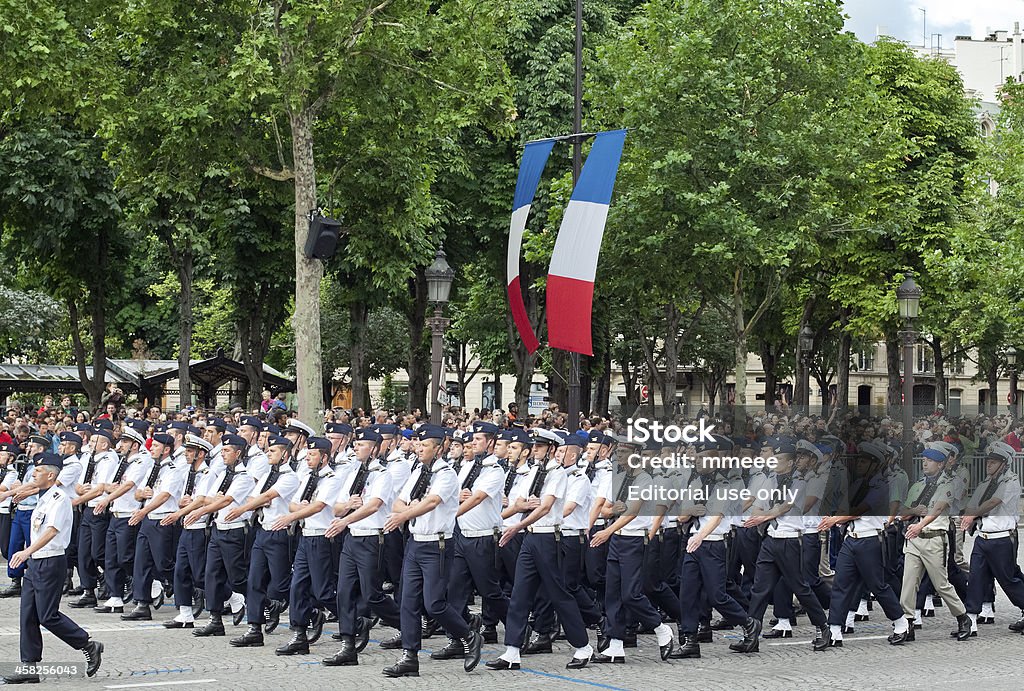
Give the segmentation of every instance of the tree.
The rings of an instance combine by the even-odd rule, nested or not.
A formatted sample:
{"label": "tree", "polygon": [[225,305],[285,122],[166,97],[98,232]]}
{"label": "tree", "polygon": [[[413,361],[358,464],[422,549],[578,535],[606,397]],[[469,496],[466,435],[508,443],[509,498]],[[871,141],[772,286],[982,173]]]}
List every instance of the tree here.
{"label": "tree", "polygon": [[0,315],[4,315],[0,323],[0,360],[6,361],[16,357],[39,361],[38,355],[46,351],[46,342],[59,335],[62,316],[60,304],[45,293],[33,290],[23,291],[0,285]]}

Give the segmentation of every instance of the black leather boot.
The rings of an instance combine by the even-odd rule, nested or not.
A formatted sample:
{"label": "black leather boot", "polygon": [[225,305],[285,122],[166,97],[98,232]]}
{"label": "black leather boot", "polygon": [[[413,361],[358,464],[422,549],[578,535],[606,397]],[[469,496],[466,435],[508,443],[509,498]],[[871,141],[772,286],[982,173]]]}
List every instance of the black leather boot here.
{"label": "black leather boot", "polygon": [[293,628],[293,638],[287,643],[275,649],[276,655],[284,655],[309,654],[309,642],[307,638],[305,628]]}
{"label": "black leather boot", "polygon": [[700,622],[698,625],[698,629],[696,635],[696,643],[709,643],[713,642],[713,632],[708,622]]}
{"label": "black leather boot", "polygon": [[341,641],[341,646],[337,653],[333,656],[322,660],[323,666],[351,666],[358,665],[358,655],[355,648],[353,636],[343,635]]}
{"label": "black leather boot", "polygon": [[957,641],[963,641],[968,640],[971,636],[971,622],[969,617],[966,613],[957,617],[956,619],[958,627],[955,633]]}
{"label": "black leather boot", "polygon": [[813,642],[812,647],[814,651],[821,651],[826,649],[830,646],[831,640],[831,632],[828,625],[817,627],[816,631],[817,635]]}
{"label": "black leather boot", "polygon": [[149,605],[140,603],[129,613],[122,614],[121,619],[125,621],[147,621],[152,620],[152,613]]}
{"label": "black leather boot", "polygon": [[225,629],[223,624],[221,614],[211,614],[210,620],[203,628],[194,630],[191,634],[198,637],[221,636],[225,636]]}
{"label": "black leather boot", "polygon": [[408,676],[419,677],[419,667],[417,653],[414,651],[405,650],[402,657],[396,664],[383,670],[383,675],[394,678]]}
{"label": "black leather boot", "polygon": [[692,634],[688,634],[683,637],[680,647],[669,656],[669,659],[701,658],[699,643],[696,636]]}
{"label": "black leather boot", "polygon": [[440,660],[463,659],[466,653],[464,645],[460,639],[450,639],[447,645],[440,649],[436,650],[430,654],[430,658],[434,660]]}
{"label": "black leather boot", "polygon": [[20,576],[13,578],[10,586],[0,591],[0,598],[9,598],[20,597],[22,588]]}
{"label": "black leather boot", "polygon": [[401,649],[402,641],[401,633],[384,640],[379,645],[380,648],[390,650],[396,650]]}
{"label": "black leather boot", "polygon": [[552,639],[550,634],[537,633],[533,637],[522,650],[522,654],[539,654],[552,653]]}
{"label": "black leather boot", "polygon": [[250,624],[248,630],[242,636],[231,639],[229,644],[235,647],[262,647],[264,644],[264,639],[261,624]]}
{"label": "black leather boot", "polygon": [[269,600],[266,610],[266,621],[264,629],[267,634],[272,633],[279,625],[281,615],[285,608],[285,602],[277,600]]}
{"label": "black leather boot", "polygon": [[95,607],[98,601],[97,600],[94,589],[89,589],[84,591],[81,597],[77,600],[68,603],[68,606],[72,608],[80,608]]}
{"label": "black leather boot", "polygon": [[749,653],[758,652],[759,648],[759,641],[762,625],[760,621],[749,617],[743,627],[743,639],[730,645],[730,650],[742,653]]}
{"label": "black leather boot", "polygon": [[85,655],[87,666],[86,671],[87,677],[93,677],[99,669],[101,662],[101,658],[104,648],[103,644],[92,639],[90,639],[82,650]]}

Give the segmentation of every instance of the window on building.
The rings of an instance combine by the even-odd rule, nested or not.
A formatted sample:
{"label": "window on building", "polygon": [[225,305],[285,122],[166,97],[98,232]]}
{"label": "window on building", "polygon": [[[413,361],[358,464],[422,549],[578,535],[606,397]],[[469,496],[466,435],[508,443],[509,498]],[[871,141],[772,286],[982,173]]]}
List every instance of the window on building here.
{"label": "window on building", "polygon": [[934,353],[931,347],[927,345],[918,345],[915,347],[916,353],[916,363],[915,372],[920,373],[929,373],[934,372]]}
{"label": "window on building", "polygon": [[875,363],[875,349],[873,345],[860,350],[857,354],[857,371],[873,371]]}
{"label": "window on building", "polygon": [[950,389],[948,394],[947,407],[948,408],[947,413],[951,416],[959,416],[961,413],[961,408],[963,389]]}

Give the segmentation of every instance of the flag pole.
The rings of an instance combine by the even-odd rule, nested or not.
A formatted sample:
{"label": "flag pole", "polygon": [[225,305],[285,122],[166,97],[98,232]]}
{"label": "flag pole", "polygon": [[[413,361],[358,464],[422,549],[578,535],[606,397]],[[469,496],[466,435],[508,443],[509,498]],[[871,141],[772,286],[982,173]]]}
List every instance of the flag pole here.
{"label": "flag pole", "polygon": [[[582,85],[583,74],[582,61],[583,31],[583,0],[575,0],[575,53],[573,139],[573,183],[574,189],[579,179],[582,165]],[[579,429],[580,400],[580,353],[571,352],[568,382],[568,429],[571,434]]]}

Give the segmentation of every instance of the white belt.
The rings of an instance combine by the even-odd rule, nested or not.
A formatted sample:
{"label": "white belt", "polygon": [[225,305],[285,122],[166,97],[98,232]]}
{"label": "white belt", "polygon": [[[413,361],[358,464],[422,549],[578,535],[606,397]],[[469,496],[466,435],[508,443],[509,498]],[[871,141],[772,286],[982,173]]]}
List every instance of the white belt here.
{"label": "white belt", "polygon": [[8,515],[11,513],[10,510],[9,506],[4,506],[6,507],[0,507],[0,514],[4,515]]}
{"label": "white belt", "polygon": [[118,519],[125,519],[130,518],[133,514],[133,512],[123,512],[117,511],[119,512],[110,512],[114,517]]}
{"label": "white belt", "polygon": [[1012,531],[999,531],[997,532],[977,532],[978,536],[984,539],[996,539],[1010,537]]}
{"label": "white belt", "polygon": [[723,534],[711,534],[702,539],[706,542],[711,542],[724,541],[726,536]]}
{"label": "white belt", "polygon": [[383,529],[361,528],[350,528],[349,531],[353,537],[364,537],[377,536],[383,533]]}
{"label": "white belt", "polygon": [[880,533],[880,531],[876,529],[860,531],[851,531],[847,533],[847,536],[857,539],[873,537],[877,537]]}
{"label": "white belt", "polygon": [[627,537],[647,537],[649,534],[649,530],[645,529],[622,529],[618,531],[617,530],[616,535]]}
{"label": "white belt", "polygon": [[462,536],[466,538],[470,538],[493,537],[495,533],[495,528],[490,529],[478,530],[465,530],[461,531]]}
{"label": "white belt", "polygon": [[208,522],[200,520],[195,523],[191,524],[192,525],[185,526],[185,530],[204,530],[208,527]]}
{"label": "white belt", "polygon": [[158,514],[154,513],[148,514],[147,518],[155,520],[161,520],[166,517],[172,514],[174,512],[164,512]]}
{"label": "white belt", "polygon": [[787,539],[802,537],[802,532],[797,532],[785,530],[780,530],[776,531],[772,529],[769,529],[768,536],[774,539]]}
{"label": "white belt", "polygon": [[29,511],[29,512],[33,511],[36,507],[36,505],[29,506],[25,506],[21,504],[17,504],[17,510],[20,511]]}
{"label": "white belt", "polygon": [[248,524],[244,521],[239,522],[224,524],[216,523],[215,526],[219,531],[227,531],[245,528]]}
{"label": "white belt", "polygon": [[326,529],[304,528],[302,530],[302,535],[305,537],[313,537],[324,536]]}
{"label": "white belt", "polygon": [[553,534],[557,531],[560,532],[560,526],[534,526],[532,525],[527,527],[527,531],[531,533],[540,534]]}
{"label": "white belt", "polygon": [[[436,542],[443,538],[437,532],[432,534],[412,534],[413,540],[417,542]],[[446,533],[442,535],[444,540],[449,540],[452,538],[452,534]]]}
{"label": "white belt", "polygon": [[595,520],[594,525],[595,527],[599,526],[603,526],[606,525],[606,519],[600,518]]}
{"label": "white belt", "polygon": [[586,534],[585,529],[580,529],[564,528],[560,531],[562,536],[570,536],[575,537],[581,535]]}

